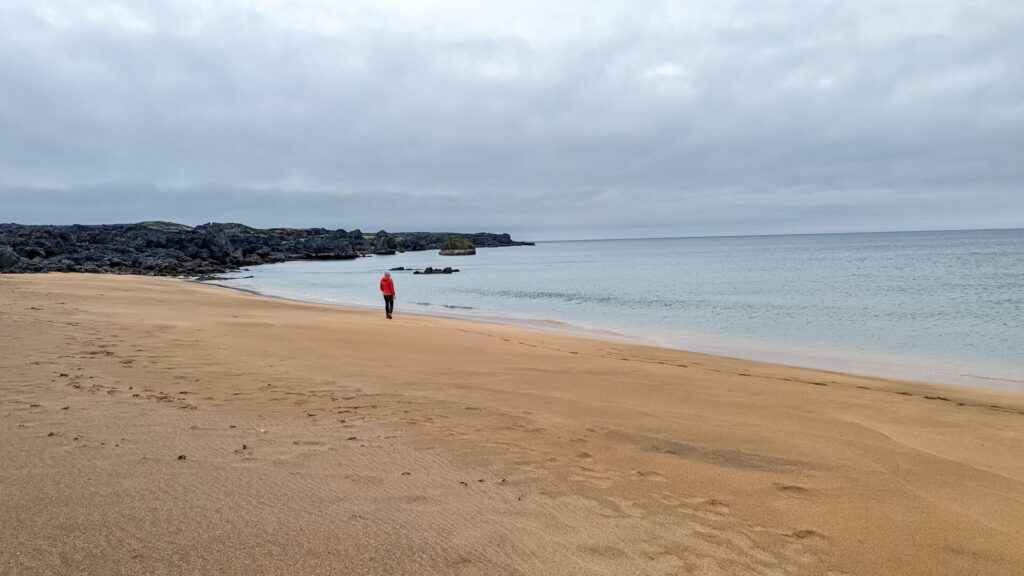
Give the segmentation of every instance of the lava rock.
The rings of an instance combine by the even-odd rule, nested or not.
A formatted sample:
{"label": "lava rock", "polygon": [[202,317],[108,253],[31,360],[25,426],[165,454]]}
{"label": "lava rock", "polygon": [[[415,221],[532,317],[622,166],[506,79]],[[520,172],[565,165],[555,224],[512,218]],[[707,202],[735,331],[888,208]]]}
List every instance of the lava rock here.
{"label": "lava rock", "polygon": [[427,267],[421,271],[414,271],[414,274],[423,274],[427,275],[438,274],[451,274],[459,271],[459,269],[455,269],[451,267],[439,268]]}
{"label": "lava rock", "polygon": [[[382,230],[368,237],[359,230],[347,231],[343,230],[282,228],[258,229],[234,223],[209,223],[194,227],[168,222],[153,221],[132,224],[47,226],[0,224],[0,273],[76,272],[198,277],[236,271],[241,267],[295,260],[330,260],[351,259],[374,254],[391,254],[397,251],[438,249],[450,234],[418,232],[390,234]],[[459,234],[479,247],[524,245],[529,243],[515,242],[506,234]]]}
{"label": "lava rock", "polygon": [[12,268],[20,261],[20,257],[10,246],[0,246],[0,269]]}

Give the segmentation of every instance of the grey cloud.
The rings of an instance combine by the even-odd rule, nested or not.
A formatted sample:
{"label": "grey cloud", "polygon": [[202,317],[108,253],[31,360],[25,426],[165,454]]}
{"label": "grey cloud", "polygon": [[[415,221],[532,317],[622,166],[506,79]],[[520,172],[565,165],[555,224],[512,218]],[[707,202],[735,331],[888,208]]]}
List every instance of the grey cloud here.
{"label": "grey cloud", "polygon": [[108,3],[95,15],[75,2],[23,2],[0,7],[0,220],[48,222],[143,219],[233,220],[262,225],[328,225],[346,227],[501,229],[542,237],[800,232],[869,229],[1024,226],[1024,40],[1024,8],[1018,2],[731,2],[712,9],[697,3],[566,4],[554,9],[493,5],[507,19],[488,18],[482,7],[431,15],[370,2],[340,11],[332,4],[219,3],[198,12],[190,2]]}

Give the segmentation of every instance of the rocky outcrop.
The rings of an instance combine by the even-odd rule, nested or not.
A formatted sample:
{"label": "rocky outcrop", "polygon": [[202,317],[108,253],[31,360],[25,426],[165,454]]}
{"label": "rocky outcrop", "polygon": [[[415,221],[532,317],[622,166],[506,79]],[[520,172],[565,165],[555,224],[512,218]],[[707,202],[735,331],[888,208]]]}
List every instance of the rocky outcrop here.
{"label": "rocky outcrop", "polygon": [[397,242],[395,238],[383,230],[379,230],[372,238],[372,249],[374,254],[383,255],[388,255],[395,254],[397,249]]}
{"label": "rocky outcrop", "polygon": [[[237,224],[211,223],[193,227],[167,222],[145,222],[136,224],[47,226],[0,224],[0,273],[60,272],[80,272],[198,277],[236,270],[240,267],[294,260],[329,260],[350,259],[372,254],[390,254],[397,250],[437,249],[446,235],[429,233],[390,234],[382,230],[367,237],[359,230],[348,231],[319,228],[281,228],[259,229]],[[514,242],[505,234],[469,234],[464,236],[487,246],[508,246],[522,244]]]}
{"label": "rocky outcrop", "polygon": [[199,276],[219,273],[245,266],[300,259],[349,259],[368,249],[361,232],[319,229],[256,229],[238,224],[207,224],[193,228],[173,223],[147,222],[135,224],[88,226],[27,226],[8,224],[0,225],[0,244],[9,246],[18,257],[12,264],[9,257],[0,262],[0,272],[82,272],[188,276]]}
{"label": "rocky outcrop", "polygon": [[441,249],[446,239],[454,235],[467,239],[472,245],[479,248],[484,247],[533,246],[532,242],[513,241],[508,233],[499,234],[491,233],[450,233],[414,232],[402,232],[390,234],[395,242],[395,247],[398,251],[433,250]]}
{"label": "rocky outcrop", "polygon": [[0,246],[0,270],[12,268],[19,262],[20,258],[18,254],[13,249],[8,246]]}
{"label": "rocky outcrop", "polygon": [[427,274],[425,275],[436,274],[450,274],[455,273],[460,271],[458,269],[454,269],[450,267],[439,268],[428,267],[421,271],[414,271],[414,275]]}
{"label": "rocky outcrop", "polygon": [[467,256],[476,254],[475,246],[471,241],[460,235],[448,235],[442,244],[439,254],[443,256]]}

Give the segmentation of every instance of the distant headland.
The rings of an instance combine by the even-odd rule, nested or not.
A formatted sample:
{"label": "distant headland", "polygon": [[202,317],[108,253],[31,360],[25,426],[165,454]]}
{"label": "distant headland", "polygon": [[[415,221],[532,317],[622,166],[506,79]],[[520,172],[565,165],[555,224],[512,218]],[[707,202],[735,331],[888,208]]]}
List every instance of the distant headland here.
{"label": "distant headland", "polygon": [[534,243],[511,240],[510,234],[480,233],[387,232],[365,233],[359,230],[312,228],[279,228],[259,229],[233,223],[209,223],[194,227],[169,222],[152,221],[128,224],[94,225],[36,225],[0,224],[0,273],[77,272],[196,277],[236,270],[241,267],[295,260],[340,260],[372,255],[385,255],[397,252],[441,249],[446,239],[456,235],[476,247],[497,247],[530,245]]}

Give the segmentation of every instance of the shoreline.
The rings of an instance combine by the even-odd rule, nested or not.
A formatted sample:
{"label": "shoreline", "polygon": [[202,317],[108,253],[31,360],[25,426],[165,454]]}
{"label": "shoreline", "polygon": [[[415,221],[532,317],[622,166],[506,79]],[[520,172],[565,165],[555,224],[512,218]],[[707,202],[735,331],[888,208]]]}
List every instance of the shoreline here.
{"label": "shoreline", "polygon": [[[673,348],[669,346],[661,346],[656,343],[610,330],[600,329],[592,329],[563,321],[527,318],[473,315],[452,310],[442,311],[439,307],[435,313],[424,305],[411,311],[399,313],[407,316],[456,320],[485,325],[502,326],[542,332],[602,340],[608,342],[665,348],[687,352],[687,350]],[[366,312],[379,312],[381,307],[357,303],[312,299],[305,299],[266,293],[253,289],[221,284],[216,281],[208,281],[187,279],[186,281],[244,293],[253,296],[300,304],[312,304]]]}
{"label": "shoreline", "polygon": [[[606,328],[594,328],[563,321],[495,315],[477,315],[450,310],[428,310],[426,306],[418,306],[410,312],[399,310],[399,314],[460,320],[488,325],[507,326],[602,340],[618,343],[654,347],[733,360],[746,361],[853,376],[899,381],[911,381],[929,385],[959,387],[1007,392],[1024,393],[1024,379],[960,373],[935,368],[936,360],[917,357],[903,357],[837,349],[774,345],[762,342],[739,345],[739,339],[733,339],[732,345],[721,344],[722,337],[707,337],[720,340],[718,345],[678,345],[665,338],[642,337]],[[290,297],[212,281],[186,280],[257,296],[298,303],[308,303],[375,312],[379,307],[364,304],[307,298]],[[871,369],[872,364],[885,364],[887,368]],[[690,334],[688,338],[701,338],[700,334]]]}
{"label": "shoreline", "polygon": [[80,570],[98,573],[215,572],[221,574],[641,574],[931,576],[978,574],[1016,576],[1024,553],[1024,394],[854,376],[456,319],[406,315],[389,322],[366,310],[274,298],[172,279],[64,274],[0,278],[0,432],[7,441],[0,444],[0,571],[30,576]]}

